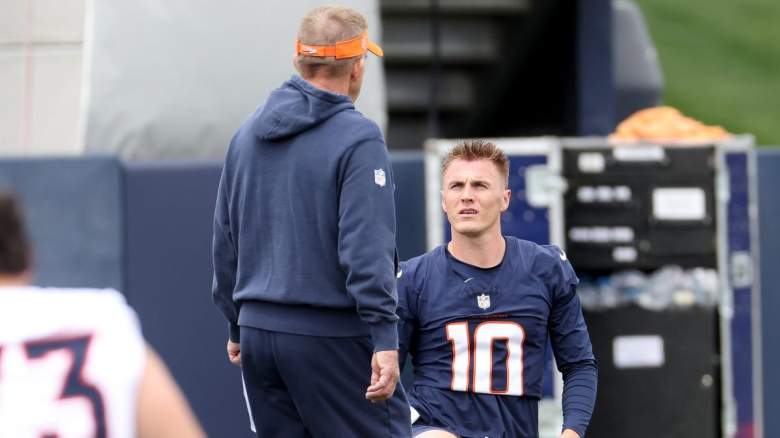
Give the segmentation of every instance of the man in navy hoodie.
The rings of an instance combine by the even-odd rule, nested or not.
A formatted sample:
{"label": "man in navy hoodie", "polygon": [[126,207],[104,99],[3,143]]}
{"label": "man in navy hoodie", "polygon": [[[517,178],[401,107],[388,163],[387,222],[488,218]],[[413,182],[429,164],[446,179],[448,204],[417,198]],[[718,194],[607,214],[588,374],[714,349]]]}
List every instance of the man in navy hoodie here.
{"label": "man in navy hoodie", "polygon": [[410,437],[409,406],[399,379],[398,359],[394,189],[386,145],[379,127],[356,110],[353,104],[361,89],[367,51],[381,57],[383,51],[367,38],[365,17],[350,8],[328,6],[318,8],[305,15],[299,30],[294,63],[299,73],[270,94],[268,100],[239,128],[228,149],[219,186],[214,221],[213,261],[214,267],[213,300],[229,322],[228,356],[231,362],[241,366],[249,404],[258,437]]}

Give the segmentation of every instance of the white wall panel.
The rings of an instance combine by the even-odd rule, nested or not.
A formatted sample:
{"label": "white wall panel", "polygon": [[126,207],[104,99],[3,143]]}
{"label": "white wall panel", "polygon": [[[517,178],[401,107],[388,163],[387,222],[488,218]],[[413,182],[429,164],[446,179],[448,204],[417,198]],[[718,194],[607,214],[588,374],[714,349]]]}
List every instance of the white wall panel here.
{"label": "white wall panel", "polygon": [[27,14],[27,0],[0,0],[0,44],[17,43],[23,42],[25,33],[25,22]]}
{"label": "white wall panel", "polygon": [[82,106],[81,90],[83,68],[82,64],[85,0],[0,0],[0,103],[0,155],[8,156],[45,155],[56,155],[80,153],[83,149],[79,128]]}
{"label": "white wall panel", "polygon": [[83,42],[84,18],[86,0],[29,0],[32,7],[33,26],[32,33],[33,41],[40,42]]}
{"label": "white wall panel", "polygon": [[21,109],[23,105],[24,93],[24,58],[22,50],[6,48],[0,50],[0,103],[0,150],[0,155],[8,155],[18,148],[21,138],[21,128],[22,118]]}
{"label": "white wall panel", "polygon": [[36,48],[33,52],[33,61],[31,105],[31,122],[33,129],[28,152],[32,154],[71,154],[80,153],[83,148],[79,145],[78,126],[81,109],[80,95],[81,91],[82,56],[81,46],[63,46]]}

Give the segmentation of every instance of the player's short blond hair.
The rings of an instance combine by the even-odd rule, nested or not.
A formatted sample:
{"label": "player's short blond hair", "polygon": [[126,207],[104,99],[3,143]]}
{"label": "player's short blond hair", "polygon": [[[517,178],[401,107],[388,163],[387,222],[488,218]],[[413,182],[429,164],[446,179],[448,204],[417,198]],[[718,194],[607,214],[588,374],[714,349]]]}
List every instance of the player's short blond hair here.
{"label": "player's short blond hair", "polygon": [[441,170],[442,176],[452,162],[459,159],[468,161],[485,160],[489,160],[494,163],[505,182],[505,187],[508,187],[509,162],[505,152],[493,143],[482,139],[471,139],[462,141],[456,144],[449,152],[443,161]]}
{"label": "player's short blond hair", "polygon": [[[367,22],[363,15],[351,8],[340,6],[321,6],[307,13],[302,20],[298,32],[298,40],[301,44],[327,46],[356,37],[367,30]],[[297,55],[294,60],[294,65],[303,78],[310,78],[317,75],[323,75],[329,77],[341,77],[349,74],[354,64],[361,58],[357,57],[345,59],[337,59],[333,57],[321,57]]]}

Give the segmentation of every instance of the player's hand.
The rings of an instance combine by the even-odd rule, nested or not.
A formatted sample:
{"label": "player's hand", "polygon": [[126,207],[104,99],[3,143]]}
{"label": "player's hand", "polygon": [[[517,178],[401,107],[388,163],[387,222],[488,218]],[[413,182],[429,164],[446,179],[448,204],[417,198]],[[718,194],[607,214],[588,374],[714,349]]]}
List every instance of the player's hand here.
{"label": "player's hand", "polygon": [[227,345],[227,352],[229,361],[235,365],[241,366],[240,344],[228,340]]}
{"label": "player's hand", "polygon": [[579,434],[573,430],[571,429],[566,429],[561,433],[561,438],[581,438]]}
{"label": "player's hand", "polygon": [[371,363],[372,372],[371,377],[371,385],[367,388],[366,397],[370,401],[375,402],[389,399],[393,394],[400,375],[397,350],[374,352]]}

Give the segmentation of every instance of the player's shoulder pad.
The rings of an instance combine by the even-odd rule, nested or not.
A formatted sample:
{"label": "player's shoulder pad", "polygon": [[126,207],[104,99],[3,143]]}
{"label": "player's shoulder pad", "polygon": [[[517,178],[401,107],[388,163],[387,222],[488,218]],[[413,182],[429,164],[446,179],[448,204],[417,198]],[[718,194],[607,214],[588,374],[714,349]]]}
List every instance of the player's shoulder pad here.
{"label": "player's shoulder pad", "polygon": [[110,288],[97,289],[97,288],[77,288],[72,289],[61,289],[60,292],[70,292],[85,299],[104,305],[128,310],[132,310],[129,305],[124,295],[116,289]]}
{"label": "player's shoulder pad", "polygon": [[126,298],[122,293],[115,289],[110,288],[102,289],[96,291],[109,299],[119,305],[126,306],[130,306],[127,302]]}
{"label": "player's shoulder pad", "polygon": [[402,288],[415,290],[419,288],[419,282],[424,275],[418,275],[418,272],[422,263],[424,255],[421,255],[399,263],[399,267],[396,276],[399,290]]}
{"label": "player's shoulder pad", "polygon": [[79,299],[79,298],[120,304],[124,305],[128,304],[123,294],[112,288],[70,288],[48,287],[37,288],[38,291],[45,294],[56,294],[56,296],[68,297],[68,299]]}
{"label": "player's shoulder pad", "polygon": [[397,275],[399,290],[402,286],[418,292],[424,289],[426,281],[436,266],[443,254],[442,247],[439,247],[421,255],[400,263]]}
{"label": "player's shoulder pad", "polygon": [[107,288],[105,289],[94,289],[95,294],[101,297],[107,307],[113,308],[117,315],[121,315],[125,317],[126,321],[140,331],[140,321],[137,314],[127,301],[125,295],[113,288]]}
{"label": "player's shoulder pad", "polygon": [[129,305],[124,295],[113,288],[98,289],[94,288],[60,288],[44,287],[36,289],[37,297],[49,306],[58,306],[64,309],[77,309],[101,320],[111,320],[115,322],[121,319],[128,321],[135,326],[139,326],[136,313]]}
{"label": "player's shoulder pad", "polygon": [[531,242],[527,242],[533,246],[527,246],[526,250],[530,252],[533,258],[532,271],[539,276],[557,282],[577,284],[578,280],[571,264],[565,252],[555,245],[539,245]]}

